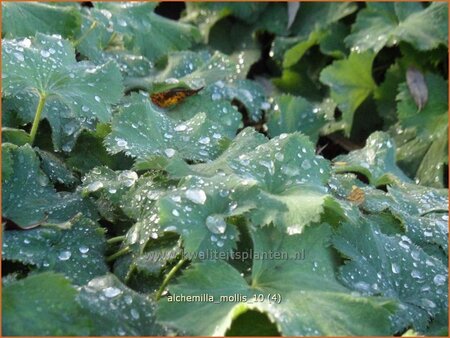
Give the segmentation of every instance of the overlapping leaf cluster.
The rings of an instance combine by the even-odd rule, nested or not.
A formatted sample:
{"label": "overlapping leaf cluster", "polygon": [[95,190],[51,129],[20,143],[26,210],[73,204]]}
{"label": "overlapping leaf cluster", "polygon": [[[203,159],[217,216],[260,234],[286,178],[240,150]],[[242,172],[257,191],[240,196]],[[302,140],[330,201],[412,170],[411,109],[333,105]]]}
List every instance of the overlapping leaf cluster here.
{"label": "overlapping leaf cluster", "polygon": [[[446,190],[447,140],[447,3],[300,3],[187,3],[178,21],[160,16],[157,3],[93,3],[93,8],[77,4],[3,3],[2,70],[2,186],[3,332],[7,335],[261,335],[395,335],[411,330],[419,334],[446,335],[448,299],[448,194]],[[199,93],[166,110],[152,103],[148,94],[178,88],[202,89]],[[350,153],[330,154],[321,148],[324,141],[349,145]],[[175,296],[193,297],[194,301],[172,301]],[[242,260],[243,252],[254,256]]]}

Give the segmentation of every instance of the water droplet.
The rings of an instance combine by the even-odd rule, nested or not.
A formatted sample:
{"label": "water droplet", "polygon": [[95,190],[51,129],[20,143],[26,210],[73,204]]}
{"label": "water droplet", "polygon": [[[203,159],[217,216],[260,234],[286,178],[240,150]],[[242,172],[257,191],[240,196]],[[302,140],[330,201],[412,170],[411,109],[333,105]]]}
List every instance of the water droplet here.
{"label": "water droplet", "polygon": [[398,264],[394,263],[391,264],[391,269],[394,274],[398,274],[400,271],[400,266],[399,268]]}
{"label": "water droplet", "polygon": [[103,183],[99,181],[96,181],[91,183],[85,188],[90,192],[94,192],[102,188],[103,187]]}
{"label": "water droplet", "polygon": [[132,318],[137,320],[138,319],[140,318],[139,312],[135,309],[131,309],[131,312],[130,310]]}
{"label": "water droplet", "polygon": [[209,215],[206,219],[206,225],[207,227],[212,233],[217,234],[223,234],[226,230],[227,225],[222,215]]}
{"label": "water droplet", "polygon": [[186,198],[193,202],[197,204],[204,204],[207,198],[206,194],[205,193],[202,189],[187,189],[185,193]]}
{"label": "water droplet", "polygon": [[205,145],[210,143],[210,138],[206,136],[207,137],[204,137],[200,138],[198,142],[202,144],[206,144]]}
{"label": "water droplet", "polygon": [[184,131],[188,128],[187,127],[185,124],[181,124],[177,126],[173,129],[176,131]]}
{"label": "water droplet", "polygon": [[310,164],[309,160],[306,159],[302,162],[301,167],[305,170],[307,170],[311,168],[311,164]]}
{"label": "water droplet", "polygon": [[166,155],[166,156],[170,158],[174,156],[176,151],[174,150],[176,149],[168,148],[164,150],[164,152]]}
{"label": "water droplet", "polygon": [[21,62],[25,61],[24,60],[24,57],[22,53],[16,52],[12,55],[14,55],[16,59],[17,59]]}
{"label": "water droplet", "polygon": [[111,298],[115,297],[121,294],[123,292],[119,289],[114,287],[108,287],[104,289],[103,288],[103,293],[106,297]]}
{"label": "water droplet", "polygon": [[96,96],[94,97],[95,101],[100,102],[101,102],[101,100],[99,96]]}
{"label": "water droplet", "polygon": [[278,152],[275,154],[275,159],[281,162],[284,160],[284,155],[282,153]]}
{"label": "water droplet", "polygon": [[69,251],[63,251],[61,252],[60,252],[58,256],[59,260],[64,261],[69,260],[71,256],[71,252]]}
{"label": "water droplet", "polygon": [[133,301],[131,296],[130,295],[126,295],[125,297],[124,295],[124,299],[125,303],[129,305],[132,304]]}
{"label": "water droplet", "polygon": [[135,183],[138,178],[138,176],[136,172],[130,170],[126,170],[119,174],[118,179],[120,181],[122,181],[123,185],[127,186],[125,187],[130,187],[135,184]]}
{"label": "water droplet", "polygon": [[88,252],[89,252],[89,248],[85,246],[80,246],[79,249],[80,253],[84,254]]}
{"label": "water droplet", "polygon": [[433,282],[438,286],[444,285],[447,278],[446,277],[446,276],[439,274],[438,274],[433,278]]}
{"label": "water droplet", "polygon": [[117,146],[122,148],[127,146],[127,141],[122,139],[118,139],[116,140],[117,142]]}
{"label": "water droplet", "polygon": [[177,217],[179,216],[179,212],[175,209],[173,209],[172,212],[173,215]]}
{"label": "water droplet", "polygon": [[41,50],[40,55],[45,58],[49,57],[50,55],[50,53],[49,52],[45,50]]}

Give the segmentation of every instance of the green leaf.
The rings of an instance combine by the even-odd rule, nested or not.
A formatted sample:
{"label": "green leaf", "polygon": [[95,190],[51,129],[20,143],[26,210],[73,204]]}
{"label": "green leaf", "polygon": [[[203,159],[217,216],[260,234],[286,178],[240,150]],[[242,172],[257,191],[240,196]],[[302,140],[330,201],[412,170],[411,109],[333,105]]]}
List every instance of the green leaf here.
{"label": "green leaf", "polygon": [[291,32],[303,37],[309,36],[311,32],[326,28],[330,24],[339,20],[351,14],[357,10],[357,6],[353,3],[334,3],[330,2],[326,3],[303,3],[290,29]]}
{"label": "green leaf", "polygon": [[420,331],[427,326],[430,316],[436,314],[439,310],[447,307],[447,269],[440,261],[428,255],[416,245],[412,244],[410,239],[405,236],[390,237],[382,234],[376,224],[362,220],[357,224],[344,223],[338,230],[332,241],[334,246],[346,257],[351,260],[340,268],[340,279],[349,287],[366,295],[380,295],[396,299],[399,304],[398,309],[392,320],[396,332],[411,326]]}
{"label": "green leaf", "polygon": [[75,283],[73,284],[82,285],[86,283],[94,277],[104,274],[109,270],[104,261],[105,242],[104,237],[104,230],[98,226],[98,224],[86,218],[75,219],[67,225],[68,229],[63,229],[53,226],[41,226],[37,228],[24,231],[16,230],[4,231],[3,236],[3,259],[23,262],[21,263],[34,265],[40,271],[50,270],[63,273]]}
{"label": "green leaf", "polygon": [[190,174],[198,176],[204,176],[209,177],[222,172],[231,173],[234,171],[230,168],[230,164],[233,159],[252,151],[258,146],[268,141],[263,135],[248,127],[244,129],[235,137],[222,154],[213,161],[198,164],[188,165],[184,162],[180,162],[172,161],[167,165],[166,170],[174,177],[182,177]]}
{"label": "green leaf", "polygon": [[[115,170],[121,170],[131,168],[133,161],[129,158],[127,158],[124,154],[110,155],[105,148],[103,144],[104,139],[110,131],[110,129],[103,135],[104,131],[99,131],[101,124],[98,124],[95,132],[87,131],[82,132],[69,156],[66,161],[67,165],[73,170],[85,174],[96,167],[103,165]],[[86,152],[86,148],[91,151]]]}
{"label": "green leaf", "polygon": [[2,291],[3,334],[10,336],[36,336],[45,335],[49,336],[68,335],[89,335],[91,322],[76,302],[75,299],[77,292],[67,279],[61,275],[50,272],[30,276],[24,279],[13,282],[4,287]]}
{"label": "green leaf", "polygon": [[328,163],[321,157],[315,155],[314,147],[308,138],[298,133],[288,135],[283,134],[270,140],[270,141],[255,148],[253,152],[241,155],[237,158],[231,160],[230,166],[235,174],[247,180],[255,181],[260,191],[258,198],[258,207],[250,212],[250,216],[254,223],[262,225],[272,222],[278,226],[285,228],[289,233],[298,233],[302,231],[303,227],[311,222],[318,221],[323,210],[323,205],[328,196],[323,185],[327,180],[329,175]]}
{"label": "green leaf", "polygon": [[171,51],[187,49],[193,45],[196,40],[200,37],[198,30],[193,26],[181,23],[165,18],[154,13],[155,3],[97,3],[96,8],[105,11],[107,16],[112,22],[114,31],[121,35],[126,48],[136,54],[143,55],[151,61],[156,61],[163,56],[167,55]]}
{"label": "green leaf", "polygon": [[[249,283],[232,267],[223,261],[196,263],[184,273],[177,283],[169,287],[170,294],[159,303],[158,318],[164,324],[194,335],[223,335],[230,326],[233,319],[248,309],[253,309],[266,313],[271,321],[275,322],[279,331],[284,335],[296,336],[305,335],[369,335],[375,332],[389,334],[390,328],[388,317],[391,304],[385,300],[351,295],[349,291],[338,283],[334,276],[334,267],[332,251],[325,246],[330,237],[330,229],[328,225],[306,228],[303,234],[290,236],[282,233],[270,226],[252,233],[254,243],[253,266]],[[206,300],[200,302],[178,301],[173,297],[182,295],[187,296],[204,296]],[[273,259],[261,259],[270,252],[291,258]],[[188,324],[200,316],[204,319],[193,326]],[[254,295],[262,295],[264,300],[260,302],[253,299]],[[281,296],[281,301],[277,302],[270,295]],[[308,254],[298,260],[303,249]]]}
{"label": "green leaf", "polygon": [[296,97],[288,95],[283,95],[275,98],[275,107],[279,108],[271,111],[267,118],[267,124],[269,133],[272,137],[277,136],[283,133],[289,133],[299,131],[310,137],[310,138],[313,143],[317,142],[320,129],[325,125],[325,118],[319,107],[315,106],[302,97]]}
{"label": "green leaf", "polygon": [[335,158],[335,171],[339,173],[346,172],[357,172],[362,174],[368,178],[371,185],[378,186],[389,183],[397,179],[410,183],[410,179],[396,166],[396,148],[393,140],[385,132],[375,132],[369,136],[363,149],[355,150],[346,155],[341,155]]}
{"label": "green leaf", "polygon": [[93,279],[86,285],[82,287],[76,300],[89,315],[93,323],[93,328],[90,334],[98,336],[104,335],[115,336],[125,335],[130,336],[161,336],[167,333],[155,320],[155,304],[145,296],[130,289],[119,281],[112,273],[107,275]]}
{"label": "green leaf", "polygon": [[[428,88],[429,96],[428,101],[423,108],[419,110],[406,84],[402,83],[399,87],[397,110],[399,122],[398,127],[401,130],[408,130],[414,137],[403,140],[400,144],[398,152],[399,165],[416,177],[417,183],[439,187],[442,187],[444,182],[444,164],[448,163],[448,130],[447,126],[448,122],[448,94],[446,89],[448,85],[447,81],[435,74],[425,74],[425,81]],[[394,129],[394,132],[399,131]]]}
{"label": "green leaf", "polygon": [[39,96],[45,98],[42,118],[46,118],[51,125],[53,142],[56,149],[71,150],[76,138],[83,129],[93,129],[95,121],[108,122],[111,115],[109,105],[117,102],[122,93],[121,77],[116,65],[112,62],[96,67],[84,62],[76,62],[74,51],[68,42],[57,37],[43,35],[38,33],[33,40],[27,38],[22,40],[5,40],[2,45],[4,65],[2,75],[4,79],[4,93],[18,108],[19,116],[25,121],[29,122],[33,120]]}
{"label": "green leaf", "polygon": [[396,44],[400,41],[405,41],[411,44],[416,48],[420,50],[430,50],[435,48],[442,44],[448,46],[448,40],[447,34],[448,26],[448,8],[446,3],[433,3],[424,9],[421,3],[392,3],[388,4],[374,3],[368,3],[366,9],[361,10],[358,14],[356,21],[352,28],[352,34],[345,39],[346,44],[350,46],[356,51],[365,51],[370,49],[377,52],[385,46],[392,46]]}
{"label": "green leaf", "polygon": [[376,89],[376,85],[372,77],[372,64],[376,54],[369,52],[363,53],[351,53],[347,59],[335,61],[329,66],[323,69],[320,75],[320,81],[330,87],[330,93],[331,97],[337,104],[343,114],[342,118],[346,124],[345,130],[348,135],[351,129],[354,113],[364,100]]}
{"label": "green leaf", "polygon": [[61,35],[65,38],[73,37],[80,26],[81,18],[79,10],[72,4],[53,4],[33,2],[10,2],[2,4],[2,34],[8,38],[18,38],[34,36],[38,32],[45,34],[57,34]]}
{"label": "green leaf", "polygon": [[67,221],[80,212],[85,216],[95,218],[96,213],[92,209],[90,202],[82,198],[78,193],[60,192],[56,192],[53,186],[49,182],[49,178],[41,171],[39,160],[32,148],[28,145],[20,147],[10,148],[9,153],[11,159],[8,170],[12,170],[12,174],[8,177],[3,177],[2,184],[2,190],[3,202],[2,215],[24,228],[45,222],[57,223]]}
{"label": "green leaf", "polygon": [[12,128],[6,127],[2,127],[2,143],[6,143],[8,142],[14,144],[18,146],[21,146],[25,144],[30,143],[30,137],[28,133],[21,129]]}
{"label": "green leaf", "polygon": [[40,149],[36,149],[37,152],[41,160],[41,167],[45,174],[49,177],[50,181],[54,184],[62,184],[69,187],[73,186],[80,181],[70,170],[62,160],[55,155],[49,152]]}
{"label": "green leaf", "polygon": [[196,161],[205,161],[216,157],[220,152],[221,148],[219,142],[227,133],[223,126],[208,119],[205,112],[201,112],[186,122],[178,123],[166,115],[164,111],[151,104],[147,97],[133,95],[131,103],[126,105],[119,114],[114,117],[112,124],[112,132],[105,140],[105,144],[111,153],[125,152],[128,156],[136,157],[142,161],[152,156],[161,156],[169,159],[175,157]]}

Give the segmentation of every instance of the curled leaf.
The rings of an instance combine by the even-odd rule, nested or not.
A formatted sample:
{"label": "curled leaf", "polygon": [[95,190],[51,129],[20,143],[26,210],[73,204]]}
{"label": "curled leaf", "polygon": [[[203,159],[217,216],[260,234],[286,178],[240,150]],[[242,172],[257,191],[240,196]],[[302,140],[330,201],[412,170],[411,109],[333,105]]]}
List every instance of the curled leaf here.
{"label": "curled leaf", "polygon": [[409,67],[406,73],[407,84],[410,92],[419,110],[420,111],[426,104],[428,100],[428,88],[423,75],[421,72],[413,67]]}
{"label": "curled leaf", "polygon": [[183,101],[187,97],[197,94],[204,87],[199,87],[201,88],[195,89],[175,88],[165,91],[156,93],[152,93],[150,96],[152,102],[159,107],[164,108],[170,107],[179,103]]}

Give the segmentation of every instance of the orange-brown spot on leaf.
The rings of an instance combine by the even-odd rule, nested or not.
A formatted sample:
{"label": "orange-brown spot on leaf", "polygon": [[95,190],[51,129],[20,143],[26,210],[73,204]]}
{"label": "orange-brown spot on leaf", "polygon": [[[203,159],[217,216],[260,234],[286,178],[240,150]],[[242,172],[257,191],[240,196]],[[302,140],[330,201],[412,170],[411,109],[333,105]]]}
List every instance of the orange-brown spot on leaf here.
{"label": "orange-brown spot on leaf", "polygon": [[365,194],[363,190],[356,186],[352,186],[352,190],[347,197],[348,200],[358,205],[363,203],[365,199]]}

